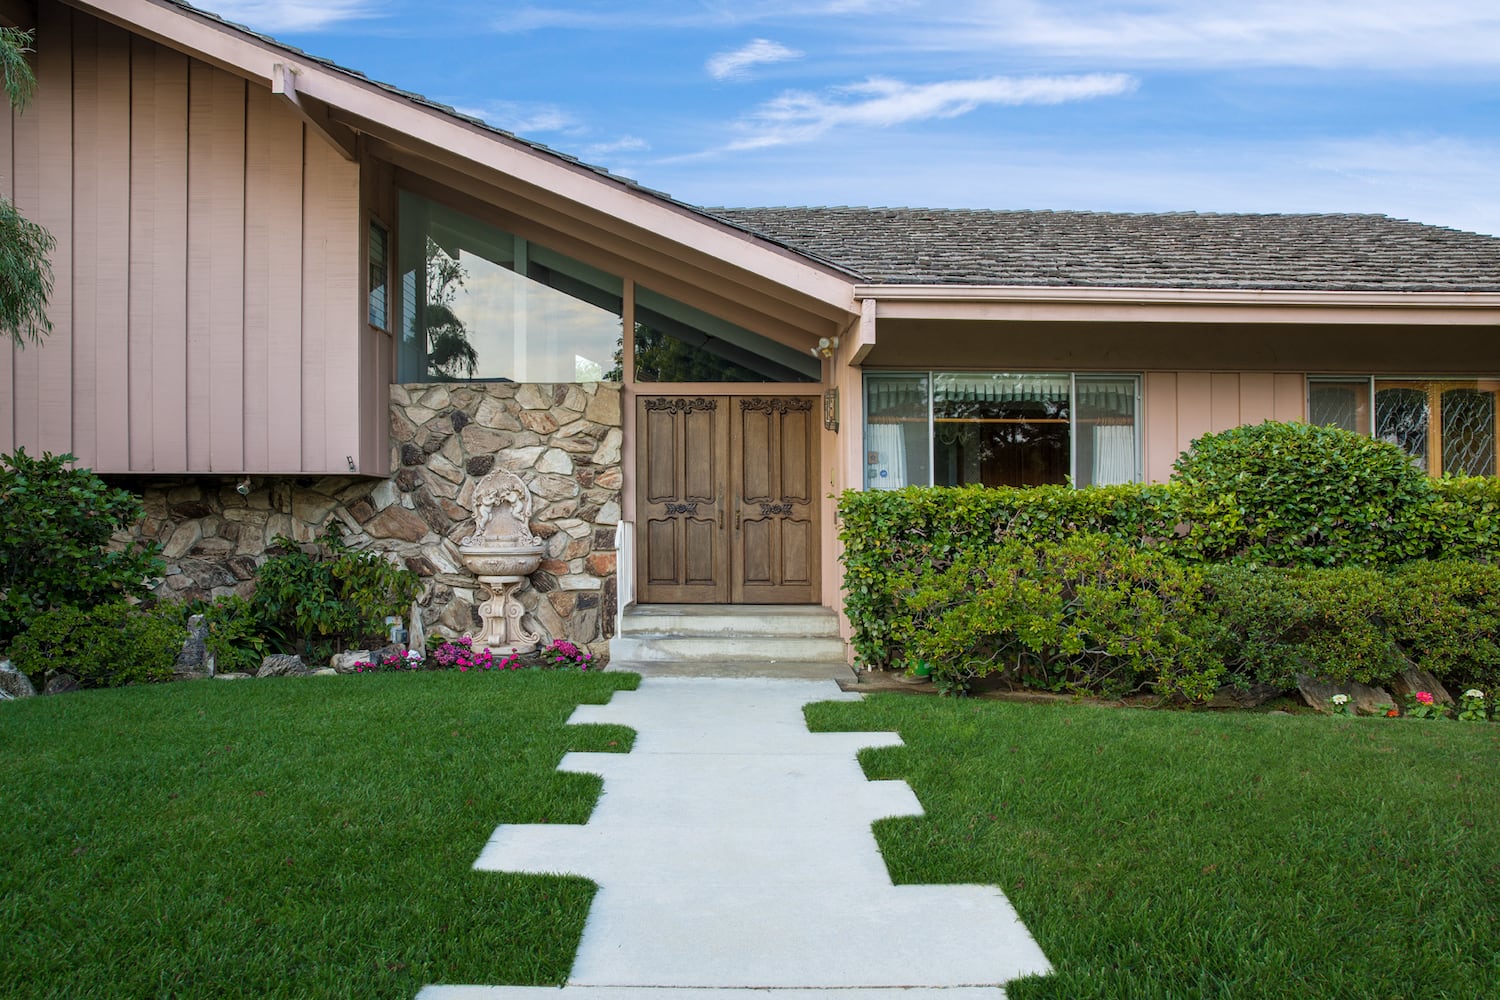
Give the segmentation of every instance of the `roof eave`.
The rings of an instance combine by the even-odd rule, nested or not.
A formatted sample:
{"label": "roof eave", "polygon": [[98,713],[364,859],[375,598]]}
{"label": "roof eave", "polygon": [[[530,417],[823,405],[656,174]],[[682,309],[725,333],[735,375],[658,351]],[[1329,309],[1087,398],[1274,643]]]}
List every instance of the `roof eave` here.
{"label": "roof eave", "polygon": [[1500,291],[1331,291],[1327,290],[1160,288],[978,285],[864,284],[854,286],[855,299],[874,301],[876,319],[896,319],[1097,322],[1380,324],[1419,325],[1500,325]]}

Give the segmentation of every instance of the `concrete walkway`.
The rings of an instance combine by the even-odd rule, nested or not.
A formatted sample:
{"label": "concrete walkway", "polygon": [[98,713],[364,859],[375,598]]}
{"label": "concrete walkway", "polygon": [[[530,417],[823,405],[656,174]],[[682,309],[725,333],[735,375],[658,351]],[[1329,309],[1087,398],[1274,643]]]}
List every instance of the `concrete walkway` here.
{"label": "concrete walkway", "polygon": [[[905,781],[866,781],[855,757],[861,748],[901,744],[895,733],[810,733],[801,712],[809,701],[858,700],[829,681],[647,677],[636,692],[617,692],[606,706],[579,706],[569,722],[629,725],[638,733],[631,754],[576,753],[565,756],[560,770],[602,775],[604,792],[587,825],[501,825],[481,853],[477,870],[579,874],[599,884],[563,999],[640,1000],[657,994],[679,1000],[722,999],[773,989],[778,1000],[883,998],[936,996],[952,1000],[1004,997],[998,986],[1011,978],[1050,971],[1042,953],[999,890],[988,886],[892,885],[870,827],[877,818],[921,814],[921,807]],[[552,987],[428,986],[418,1000],[516,1000],[559,996]]]}

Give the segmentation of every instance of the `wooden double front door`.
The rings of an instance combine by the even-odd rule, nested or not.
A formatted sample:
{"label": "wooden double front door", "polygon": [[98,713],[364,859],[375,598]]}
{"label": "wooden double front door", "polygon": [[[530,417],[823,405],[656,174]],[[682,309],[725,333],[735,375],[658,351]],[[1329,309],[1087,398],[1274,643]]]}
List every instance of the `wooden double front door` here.
{"label": "wooden double front door", "polygon": [[638,599],[644,603],[817,603],[819,599],[816,403],[813,397],[783,396],[638,396],[636,400]]}

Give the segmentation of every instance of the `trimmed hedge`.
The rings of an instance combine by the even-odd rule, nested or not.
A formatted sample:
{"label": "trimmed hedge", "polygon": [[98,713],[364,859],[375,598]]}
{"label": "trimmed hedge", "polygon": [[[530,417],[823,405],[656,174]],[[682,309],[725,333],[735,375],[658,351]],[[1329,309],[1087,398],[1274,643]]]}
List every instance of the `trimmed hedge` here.
{"label": "trimmed hedge", "polygon": [[1120,695],[1146,690],[1198,700],[1212,696],[1225,669],[1214,655],[1213,631],[1200,570],[1098,533],[1084,533],[1063,541],[1034,543],[1013,539],[963,555],[947,570],[926,575],[908,603],[913,615],[912,654],[930,664],[935,681],[962,690],[970,679],[998,672],[1014,683],[1056,691],[1083,690]]}
{"label": "trimmed hedge", "polygon": [[[1219,627],[1238,637],[1217,654],[1234,673],[1279,684],[1308,669],[1348,679],[1383,679],[1410,661],[1464,682],[1497,680],[1492,641],[1483,630],[1493,613],[1488,572],[1500,553],[1500,480],[1484,478],[1428,480],[1395,447],[1332,428],[1268,424],[1201,438],[1180,461],[1172,483],[1085,488],[908,488],[896,491],[845,492],[839,500],[847,612],[859,661],[878,667],[900,666],[915,654],[943,669],[938,652],[966,657],[984,671],[991,645],[1004,646],[978,619],[1014,613],[984,592],[976,574],[1006,580],[1057,554],[1045,547],[1084,535],[1102,535],[1120,560],[1128,552],[1149,553],[1172,564],[1203,566],[1213,587],[1204,599],[1229,609]],[[929,634],[944,615],[942,627],[982,639],[979,652]],[[991,604],[961,613],[952,584],[968,572],[971,602]],[[1202,686],[1158,676],[1162,693],[1185,694]],[[1419,562],[1390,578],[1385,572],[1404,562],[1445,559],[1436,569]],[[1091,668],[1069,676],[1068,684],[1081,683],[1101,670]],[[1138,648],[1148,637],[1121,638],[1125,648]],[[1201,670],[1193,661],[1183,668],[1191,675]],[[1117,676],[1141,674],[1133,666]],[[1117,570],[1129,576],[1128,559]]]}

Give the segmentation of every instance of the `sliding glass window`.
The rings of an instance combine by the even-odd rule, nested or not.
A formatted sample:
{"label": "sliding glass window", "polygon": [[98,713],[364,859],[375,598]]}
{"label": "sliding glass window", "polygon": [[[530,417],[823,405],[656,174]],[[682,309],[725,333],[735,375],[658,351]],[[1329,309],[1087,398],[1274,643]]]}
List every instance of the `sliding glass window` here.
{"label": "sliding glass window", "polygon": [[871,374],[866,376],[866,485],[871,488],[896,488],[907,485],[954,485],[1021,486],[1072,483],[1081,486],[1133,482],[1140,478],[1138,415],[1139,380],[1136,376],[1015,373],[935,373]]}

